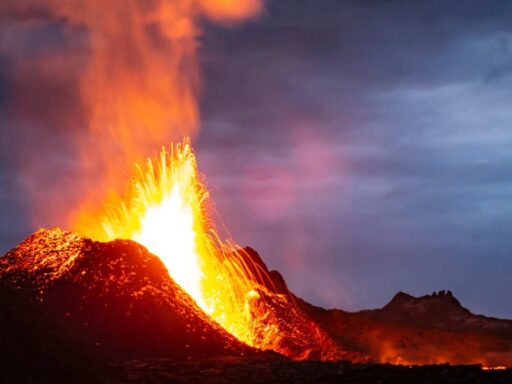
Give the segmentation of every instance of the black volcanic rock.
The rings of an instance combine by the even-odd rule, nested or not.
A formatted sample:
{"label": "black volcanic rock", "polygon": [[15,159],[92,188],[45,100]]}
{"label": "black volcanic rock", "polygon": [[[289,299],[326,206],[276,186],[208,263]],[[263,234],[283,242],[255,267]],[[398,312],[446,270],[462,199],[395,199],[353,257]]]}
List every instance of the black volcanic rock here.
{"label": "black volcanic rock", "polygon": [[380,312],[367,312],[373,314],[380,320],[397,324],[402,323],[405,325],[414,325],[418,327],[435,328],[447,330],[459,330],[466,329],[470,331],[478,329],[482,331],[489,327],[496,329],[502,328],[506,330],[510,329],[511,323],[506,320],[492,319],[482,316],[473,315],[469,310],[463,307],[450,291],[446,292],[444,291],[435,292],[431,295],[427,295],[417,298],[402,292],[397,293],[390,302],[383,307]]}
{"label": "black volcanic rock", "polygon": [[482,370],[478,365],[461,366],[439,365],[409,367],[386,364],[355,364],[345,361],[340,362],[292,361],[285,359],[230,359],[222,358],[192,362],[178,362],[167,360],[151,360],[135,361],[116,366],[115,373],[108,382],[112,384],[132,383],[229,384],[305,383],[316,384],[374,384],[379,383],[402,384],[510,384],[512,380],[512,369],[489,371]]}
{"label": "black volcanic rock", "polygon": [[0,383],[27,383],[68,382],[89,384],[97,382],[105,372],[104,368],[95,357],[83,348],[77,348],[80,344],[60,328],[45,312],[40,306],[30,304],[30,298],[26,297],[4,285],[0,283]]}
{"label": "black volcanic rock", "polygon": [[215,356],[252,354],[254,350],[241,343],[202,312],[195,303],[170,277],[162,262],[143,247],[131,241],[118,240],[107,243],[96,242],[56,229],[38,231],[0,259],[0,285],[3,290],[1,304],[8,307],[7,301],[14,302],[18,308],[3,312],[1,317],[0,336],[3,357],[14,363],[21,349],[28,353],[39,351],[33,359],[42,361],[49,360],[55,363],[55,356],[66,357],[64,352],[54,353],[51,340],[55,340],[59,351],[71,351],[75,354],[105,361],[119,361],[136,358],[163,357],[178,359],[195,359]]}
{"label": "black volcanic rock", "polygon": [[415,297],[402,292],[397,293],[393,299],[380,310],[361,311],[368,317],[384,323],[408,326],[413,326],[418,328],[433,329],[462,333],[463,332],[485,334],[512,339],[512,321],[499,319],[473,314],[456,299],[451,292],[442,290],[429,295]]}

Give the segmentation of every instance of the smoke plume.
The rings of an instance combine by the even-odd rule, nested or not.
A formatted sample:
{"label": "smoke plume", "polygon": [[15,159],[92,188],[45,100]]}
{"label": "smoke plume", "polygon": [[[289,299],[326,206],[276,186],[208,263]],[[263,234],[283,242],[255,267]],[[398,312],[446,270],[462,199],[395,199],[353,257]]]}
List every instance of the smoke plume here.
{"label": "smoke plume", "polygon": [[[113,201],[126,182],[127,175],[136,163],[140,163],[172,140],[180,140],[184,136],[195,136],[200,124],[198,98],[201,88],[201,77],[198,62],[199,38],[201,34],[200,23],[204,20],[230,24],[254,17],[262,11],[261,0],[112,0],[107,2],[100,0],[6,0],[0,7],[0,18],[23,23],[52,19],[63,21],[69,31],[82,31],[86,47],[86,64],[78,70],[78,91],[88,132],[76,140],[76,151],[81,168],[80,185],[85,185],[79,204],[69,215],[69,225],[79,232],[87,232],[96,216],[93,208]],[[58,72],[68,71],[76,62],[62,58]]]}

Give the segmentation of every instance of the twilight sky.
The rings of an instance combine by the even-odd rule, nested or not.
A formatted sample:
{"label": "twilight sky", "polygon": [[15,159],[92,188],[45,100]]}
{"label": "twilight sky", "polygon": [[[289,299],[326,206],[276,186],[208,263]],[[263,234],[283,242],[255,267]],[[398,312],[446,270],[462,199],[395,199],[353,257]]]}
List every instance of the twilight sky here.
{"label": "twilight sky", "polygon": [[[383,306],[399,289],[417,296],[448,288],[472,311],[512,319],[512,94],[512,3],[508,0],[337,0],[268,0],[265,13],[258,19],[235,27],[205,26],[200,53],[204,77],[201,131],[195,142],[200,169],[204,174],[220,215],[238,243],[256,248],[270,267],[281,271],[293,291],[316,304],[350,310]],[[33,198],[50,203],[67,198],[64,186],[73,184],[76,173],[71,139],[81,131],[68,129],[84,120],[77,93],[77,74],[83,66],[83,31],[69,35],[63,22],[49,17],[45,22],[27,26],[0,6],[0,252],[5,252],[38,227],[59,224],[33,218]],[[33,66],[43,58],[47,66]]]}

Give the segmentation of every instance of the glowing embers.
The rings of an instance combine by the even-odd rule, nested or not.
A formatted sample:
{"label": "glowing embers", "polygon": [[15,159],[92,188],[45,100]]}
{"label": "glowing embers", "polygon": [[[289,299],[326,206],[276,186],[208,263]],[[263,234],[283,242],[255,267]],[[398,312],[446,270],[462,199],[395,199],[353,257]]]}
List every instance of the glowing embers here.
{"label": "glowing embers", "polygon": [[195,158],[187,140],[181,145],[172,146],[170,154],[163,148],[158,160],[148,160],[145,168],[137,168],[138,174],[119,209],[110,211],[103,223],[105,230],[110,238],[129,238],[147,247],[149,251],[160,257],[172,277],[196,302],[203,310],[207,310],[203,289],[203,271],[200,254],[208,240],[205,233],[206,227],[202,205],[207,195],[198,178]]}
{"label": "glowing embers", "polygon": [[254,345],[249,316],[246,309],[247,294],[253,290],[257,284],[253,274],[257,268],[234,246],[220,241],[210,223],[207,210],[208,193],[199,179],[195,157],[187,139],[181,144],[173,145],[169,153],[163,148],[158,159],[148,160],[145,167],[137,167],[137,174],[123,200],[117,208],[111,208],[103,220],[103,227],[109,239],[126,238],[136,241],[145,246],[162,260],[172,277],[196,302],[200,307],[229,332],[250,345]]}
{"label": "glowing embers", "polygon": [[158,204],[154,204],[148,207],[146,213],[141,219],[141,230],[133,235],[133,239],[148,248],[151,252],[160,257],[170,272],[175,281],[190,294],[203,309],[205,305],[202,294],[201,281],[202,276],[195,244],[196,236],[194,229],[194,216],[191,208],[185,202],[179,185],[175,185],[172,189],[171,193]]}

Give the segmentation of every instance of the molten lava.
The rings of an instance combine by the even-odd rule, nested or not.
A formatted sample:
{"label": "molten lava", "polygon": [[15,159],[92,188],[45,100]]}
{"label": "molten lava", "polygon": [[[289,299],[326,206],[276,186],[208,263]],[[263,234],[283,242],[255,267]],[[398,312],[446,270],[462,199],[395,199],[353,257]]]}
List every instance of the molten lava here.
{"label": "molten lava", "polygon": [[176,282],[191,295],[202,309],[206,311],[206,303],[202,289],[203,277],[200,252],[202,244],[208,240],[205,236],[205,216],[202,205],[208,195],[198,180],[195,158],[188,142],[172,148],[171,154],[162,148],[159,161],[148,160],[145,169],[138,168],[138,178],[134,179],[131,191],[126,196],[127,202],[121,204],[121,210],[112,210],[104,221],[103,226],[109,238],[129,238],[147,247],[151,252],[160,257]]}
{"label": "molten lava", "polygon": [[229,244],[221,242],[213,229],[208,213],[208,194],[198,175],[195,157],[187,139],[181,144],[172,146],[169,153],[164,147],[158,159],[149,159],[144,167],[138,167],[137,176],[133,179],[129,190],[118,208],[110,208],[103,220],[103,227],[109,240],[119,238],[131,239],[147,247],[149,251],[160,257],[167,268],[171,277],[192,297],[201,308],[228,331],[247,344],[254,345],[251,333],[251,316],[248,312],[247,303],[257,295],[255,291],[258,286],[252,271],[259,269],[255,266],[248,266],[240,250]]}
{"label": "molten lava", "polygon": [[346,355],[335,342],[296,306],[283,281],[278,289],[265,265],[258,256],[238,247],[231,241],[221,241],[214,228],[210,218],[211,208],[209,204],[208,193],[198,173],[195,156],[187,139],[182,144],[172,145],[169,152],[163,147],[159,158],[147,161],[145,167],[137,167],[137,173],[123,199],[109,208],[103,219],[103,240],[130,239],[143,245],[162,260],[173,280],[191,296],[199,307],[227,331],[246,344],[261,349],[270,349],[299,360],[307,359],[334,360],[355,357]]}

